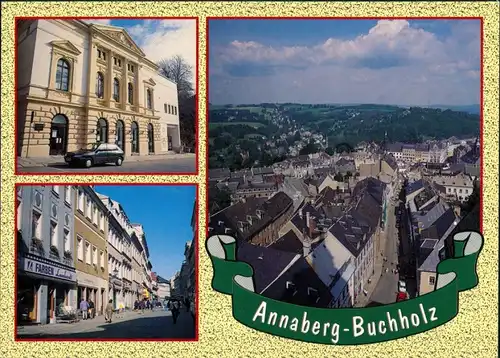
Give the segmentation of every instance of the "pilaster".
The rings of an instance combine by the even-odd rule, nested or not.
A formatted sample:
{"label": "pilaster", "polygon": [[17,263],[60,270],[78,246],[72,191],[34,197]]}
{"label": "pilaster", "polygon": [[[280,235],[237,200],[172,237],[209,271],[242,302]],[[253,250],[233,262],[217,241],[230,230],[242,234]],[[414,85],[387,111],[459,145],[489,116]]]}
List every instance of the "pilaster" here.
{"label": "pilaster", "polygon": [[107,106],[111,108],[112,107],[113,99],[113,82],[114,78],[113,65],[113,58],[114,54],[110,49],[107,54],[108,55],[107,64],[107,72],[105,77],[106,87],[105,91],[105,95]]}

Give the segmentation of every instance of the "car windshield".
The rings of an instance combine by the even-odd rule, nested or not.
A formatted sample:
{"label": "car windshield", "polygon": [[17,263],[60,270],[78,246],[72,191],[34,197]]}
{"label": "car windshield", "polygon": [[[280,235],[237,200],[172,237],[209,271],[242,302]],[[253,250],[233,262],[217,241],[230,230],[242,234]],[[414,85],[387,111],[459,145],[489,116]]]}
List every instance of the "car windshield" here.
{"label": "car windshield", "polygon": [[94,151],[99,147],[100,143],[92,143],[94,144],[90,144],[86,147],[82,148],[83,149],[91,151]]}

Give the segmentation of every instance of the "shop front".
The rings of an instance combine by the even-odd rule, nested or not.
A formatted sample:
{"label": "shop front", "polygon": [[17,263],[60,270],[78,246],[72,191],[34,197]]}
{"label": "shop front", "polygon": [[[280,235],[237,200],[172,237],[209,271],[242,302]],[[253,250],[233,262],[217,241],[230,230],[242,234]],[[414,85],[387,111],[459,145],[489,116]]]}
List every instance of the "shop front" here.
{"label": "shop front", "polygon": [[106,288],[108,284],[107,281],[100,277],[89,274],[81,271],[77,271],[77,299],[79,303],[83,298],[87,301],[91,300],[94,303],[96,315],[103,315],[107,301],[107,290]]}
{"label": "shop front", "polygon": [[58,314],[63,311],[77,308],[76,283],[76,272],[74,268],[45,258],[27,253],[22,253],[18,257],[17,294],[17,318],[19,324],[36,323],[44,324],[51,323],[56,323]]}
{"label": "shop front", "polygon": [[112,299],[113,301],[114,308],[117,309],[124,307],[123,297],[122,288],[123,290],[123,285],[122,280],[115,276],[110,276],[109,286],[109,294],[108,299]]}

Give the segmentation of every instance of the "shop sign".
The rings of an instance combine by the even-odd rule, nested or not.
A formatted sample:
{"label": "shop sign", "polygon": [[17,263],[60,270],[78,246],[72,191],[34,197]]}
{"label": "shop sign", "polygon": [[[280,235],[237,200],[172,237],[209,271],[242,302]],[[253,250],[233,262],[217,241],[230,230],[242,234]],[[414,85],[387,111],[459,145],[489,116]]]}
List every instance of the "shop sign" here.
{"label": "shop sign", "polygon": [[37,274],[46,276],[65,280],[70,281],[76,281],[76,272],[58,267],[48,263],[42,262],[27,258],[24,258],[24,264],[23,266],[25,271]]}

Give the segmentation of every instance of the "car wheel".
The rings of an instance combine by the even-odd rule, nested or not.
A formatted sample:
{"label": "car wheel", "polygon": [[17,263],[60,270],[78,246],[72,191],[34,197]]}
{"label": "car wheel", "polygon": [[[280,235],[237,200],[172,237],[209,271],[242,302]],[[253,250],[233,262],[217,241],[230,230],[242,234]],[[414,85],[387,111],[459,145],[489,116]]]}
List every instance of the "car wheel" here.
{"label": "car wheel", "polygon": [[91,167],[93,163],[92,164],[92,159],[88,158],[90,159],[86,159],[84,164],[86,168],[90,168]]}
{"label": "car wheel", "polygon": [[118,158],[117,158],[116,162],[116,166],[121,166],[123,161],[124,160],[120,157]]}

